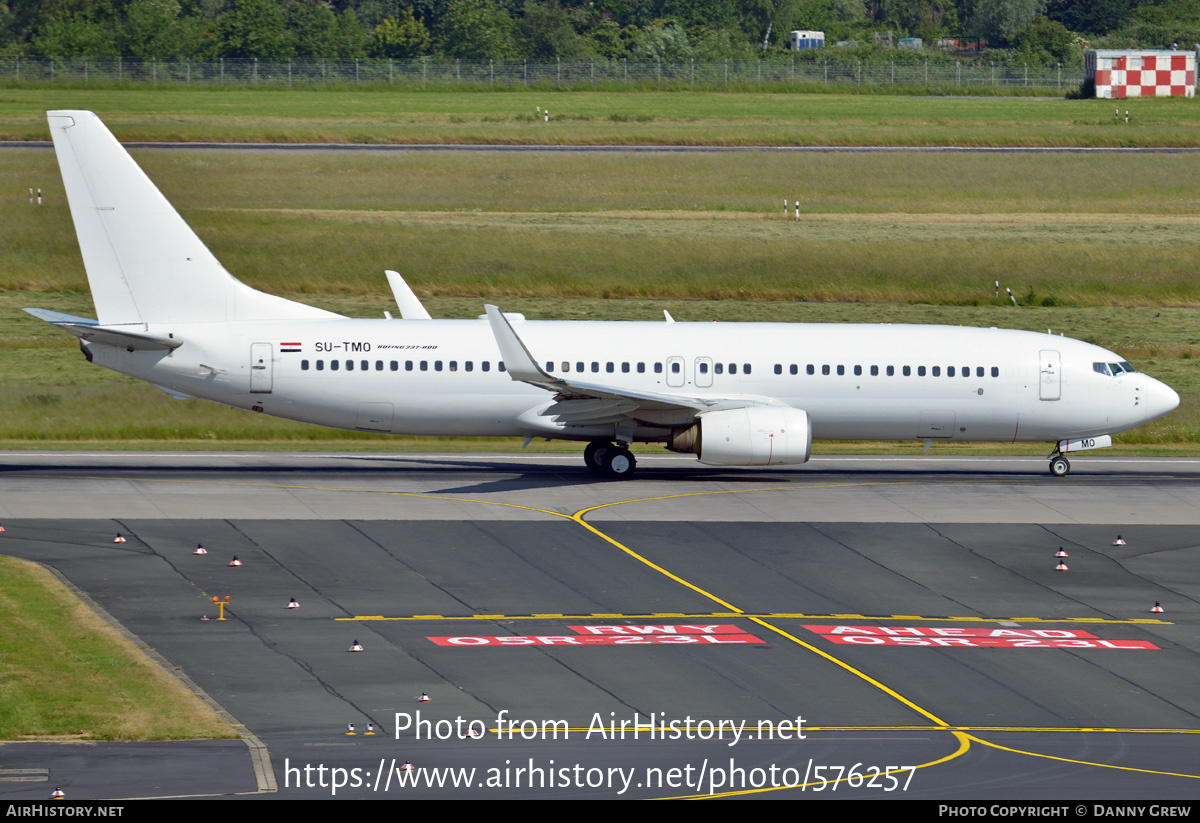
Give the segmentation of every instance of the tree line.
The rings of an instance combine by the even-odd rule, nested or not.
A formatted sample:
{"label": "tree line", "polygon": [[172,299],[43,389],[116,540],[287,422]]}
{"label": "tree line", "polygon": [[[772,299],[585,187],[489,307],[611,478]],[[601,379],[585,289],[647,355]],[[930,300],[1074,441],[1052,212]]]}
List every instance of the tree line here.
{"label": "tree line", "polygon": [[845,40],[841,54],[864,60],[886,53],[875,33],[889,31],[893,46],[900,37],[921,37],[925,56],[1002,47],[1029,61],[1077,60],[1084,47],[1133,48],[1166,47],[1194,48],[1200,40],[1200,5],[1193,0],[135,0],[0,0],[0,55],[174,58],[258,57],[263,59],[388,57],[406,59],[425,57],[471,60],[620,59],[667,62],[771,57],[784,53],[791,29],[824,30],[828,46]]}

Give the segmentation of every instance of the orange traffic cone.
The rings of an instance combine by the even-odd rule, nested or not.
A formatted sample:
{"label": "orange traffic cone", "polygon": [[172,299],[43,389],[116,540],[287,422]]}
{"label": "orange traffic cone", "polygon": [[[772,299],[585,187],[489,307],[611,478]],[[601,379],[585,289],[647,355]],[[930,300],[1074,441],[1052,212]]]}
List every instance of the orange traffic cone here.
{"label": "orange traffic cone", "polygon": [[372,722],[368,722],[367,728],[366,735],[375,735],[373,724]]}
{"label": "orange traffic cone", "polygon": [[346,731],[346,736],[352,736],[356,734],[355,729],[353,723],[349,723],[347,733]]}
{"label": "orange traffic cone", "polygon": [[119,531],[113,542],[118,544],[126,542],[126,537],[125,539]]}
{"label": "orange traffic cone", "polygon": [[239,567],[243,565],[242,561],[239,560],[235,555],[229,564],[230,567]]}
{"label": "orange traffic cone", "polygon": [[290,603],[284,608],[289,609],[298,609],[299,605],[295,598],[291,598]]}
{"label": "orange traffic cone", "polygon": [[1067,552],[1065,551],[1064,547],[1060,546],[1055,556],[1060,558],[1064,558],[1069,556]]}
{"label": "orange traffic cone", "polygon": [[194,555],[206,555],[207,553],[202,544],[198,542],[197,548],[191,553]]}
{"label": "orange traffic cone", "polygon": [[411,761],[406,760],[400,770],[407,772],[411,772],[415,770],[413,764],[412,766]]}
{"label": "orange traffic cone", "polygon": [[1057,565],[1056,570],[1061,571],[1067,571],[1068,567],[1065,562],[1060,560],[1059,564]]}
{"label": "orange traffic cone", "polygon": [[360,652],[364,651],[363,647],[359,643],[356,638],[353,643],[349,650],[351,652]]}
{"label": "orange traffic cone", "polygon": [[1151,609],[1151,613],[1163,613],[1164,611],[1163,607],[1161,607],[1160,602],[1156,601],[1155,606]]}
{"label": "orange traffic cone", "polygon": [[1112,544],[1114,546],[1121,546],[1126,545],[1126,540],[1125,542],[1119,534]]}
{"label": "orange traffic cone", "polygon": [[430,698],[426,692],[422,692],[422,695],[418,698],[418,702],[431,702]]}

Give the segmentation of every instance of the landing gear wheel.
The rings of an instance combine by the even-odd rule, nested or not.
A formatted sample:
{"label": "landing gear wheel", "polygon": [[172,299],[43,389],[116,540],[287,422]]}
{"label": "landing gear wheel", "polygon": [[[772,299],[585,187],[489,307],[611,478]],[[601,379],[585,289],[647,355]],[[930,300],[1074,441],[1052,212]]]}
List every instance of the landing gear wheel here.
{"label": "landing gear wheel", "polygon": [[1049,469],[1051,474],[1057,477],[1062,477],[1067,475],[1070,470],[1070,465],[1068,460],[1063,456],[1052,458],[1049,464]]}
{"label": "landing gear wheel", "polygon": [[636,464],[635,458],[628,449],[618,447],[606,451],[603,456],[606,473],[614,479],[629,479],[634,475]]}
{"label": "landing gear wheel", "polygon": [[603,473],[607,471],[604,459],[608,451],[613,449],[614,447],[609,441],[591,441],[585,449],[584,456],[585,462],[590,471],[599,473]]}

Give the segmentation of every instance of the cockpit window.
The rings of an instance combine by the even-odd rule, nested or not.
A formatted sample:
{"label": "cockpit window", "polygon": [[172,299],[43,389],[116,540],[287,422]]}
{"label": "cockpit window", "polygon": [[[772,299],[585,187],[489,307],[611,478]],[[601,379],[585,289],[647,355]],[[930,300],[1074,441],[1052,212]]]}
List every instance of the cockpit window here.
{"label": "cockpit window", "polygon": [[1125,361],[1121,361],[1120,365],[1121,365],[1125,372],[1130,373],[1135,373],[1136,369],[1129,363]]}
{"label": "cockpit window", "polygon": [[1101,362],[1093,362],[1093,370],[1096,372],[1107,376],[1109,373],[1108,368],[1106,364]]}
{"label": "cockpit window", "polygon": [[1108,365],[1111,372],[1114,376],[1118,376],[1123,373],[1123,369],[1119,363],[1109,363]]}

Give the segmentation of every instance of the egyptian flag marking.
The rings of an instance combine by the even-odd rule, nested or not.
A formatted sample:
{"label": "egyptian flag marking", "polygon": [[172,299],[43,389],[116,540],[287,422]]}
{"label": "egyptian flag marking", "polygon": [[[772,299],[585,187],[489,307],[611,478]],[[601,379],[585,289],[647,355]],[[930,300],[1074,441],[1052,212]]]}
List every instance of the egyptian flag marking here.
{"label": "egyptian flag marking", "polygon": [[285,353],[290,352],[300,353],[301,351],[302,342],[283,342],[280,344],[281,352]]}

